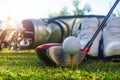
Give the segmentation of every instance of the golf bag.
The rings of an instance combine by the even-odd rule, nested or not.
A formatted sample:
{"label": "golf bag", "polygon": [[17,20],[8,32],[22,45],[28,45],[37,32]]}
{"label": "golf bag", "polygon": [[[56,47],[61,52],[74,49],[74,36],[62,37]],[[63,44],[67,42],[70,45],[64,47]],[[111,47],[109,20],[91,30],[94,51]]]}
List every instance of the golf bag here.
{"label": "golf bag", "polygon": [[[35,47],[42,44],[47,43],[62,43],[63,40],[67,37],[72,35],[77,36],[80,31],[80,26],[83,19],[83,18],[87,18],[96,17],[96,16],[97,15],[83,15],[79,16],[63,16],[57,17],[46,19],[27,19],[22,21],[22,24],[24,29],[23,34],[25,39],[26,38],[30,41],[30,45],[31,47]],[[105,16],[97,16],[98,17],[102,19]]]}
{"label": "golf bag", "polygon": [[[30,42],[30,46],[33,47],[35,47],[42,44],[46,43],[50,43],[54,42],[56,43],[60,43],[62,42],[64,38],[66,38],[69,34],[70,29],[68,29],[72,26],[67,27],[69,26],[65,23],[61,21],[57,20],[50,19],[52,20],[46,19],[30,19],[26,20],[23,20],[22,22],[24,29],[24,33],[23,33],[25,38],[28,38]],[[70,22],[71,25],[74,19],[69,20]]]}
{"label": "golf bag", "polygon": [[103,47],[103,53],[104,57],[110,57],[108,58],[115,57],[120,57],[120,22],[119,24],[120,20],[120,17],[113,17],[109,19],[106,26],[103,31],[103,45],[104,49]]}

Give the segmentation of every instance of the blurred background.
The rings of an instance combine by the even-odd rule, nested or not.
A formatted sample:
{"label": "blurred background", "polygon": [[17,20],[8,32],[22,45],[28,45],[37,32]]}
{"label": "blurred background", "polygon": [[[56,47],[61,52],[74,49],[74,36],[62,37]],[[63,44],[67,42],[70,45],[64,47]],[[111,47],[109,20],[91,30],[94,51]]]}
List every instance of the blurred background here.
{"label": "blurred background", "polygon": [[[115,1],[116,0],[58,0],[60,1],[54,0],[0,0],[0,20],[6,20],[9,15],[13,20],[22,20],[28,18],[46,18],[55,16],[68,15],[72,15],[89,14],[106,15],[106,14],[109,10]],[[120,13],[120,8],[119,10],[120,5],[120,4],[119,4],[114,12],[114,14],[119,15]]]}
{"label": "blurred background", "polygon": [[[0,45],[1,47],[3,42],[5,47],[9,46],[7,45],[17,45],[19,40],[21,40],[22,37],[23,39],[23,35],[20,33],[24,33],[22,32],[25,31],[21,22],[26,19],[42,19],[46,19],[59,16],[65,16],[82,15],[101,15],[105,16],[108,12],[111,7],[115,1],[116,0],[58,0],[60,1],[56,0],[0,0]],[[120,16],[120,2],[112,14],[116,16]],[[37,35],[34,35],[35,31],[31,31],[33,32],[29,32],[30,34],[34,34],[31,36],[33,37]],[[33,27],[36,27],[36,25],[33,25]],[[37,28],[39,27],[38,25]],[[24,39],[23,41],[25,42]],[[37,20],[39,21],[41,20]],[[33,21],[32,23],[34,23]],[[35,24],[37,24],[36,22]],[[28,33],[28,31],[26,32]],[[30,22],[31,24],[31,21]],[[41,26],[41,23],[40,24]]]}

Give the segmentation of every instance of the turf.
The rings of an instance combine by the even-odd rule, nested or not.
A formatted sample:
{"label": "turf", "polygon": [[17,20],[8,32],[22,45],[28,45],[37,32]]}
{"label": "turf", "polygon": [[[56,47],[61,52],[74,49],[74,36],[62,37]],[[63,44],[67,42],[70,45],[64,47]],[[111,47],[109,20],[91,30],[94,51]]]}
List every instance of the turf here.
{"label": "turf", "polygon": [[79,66],[75,66],[74,69],[72,69],[68,67],[61,67],[57,66],[57,67],[52,66],[48,66],[37,57],[37,52],[36,54],[35,50],[28,50],[18,51],[14,51],[2,50],[4,51],[0,51],[0,80],[120,80],[120,63],[118,62],[109,61],[99,60],[87,60],[83,61],[81,65]]}

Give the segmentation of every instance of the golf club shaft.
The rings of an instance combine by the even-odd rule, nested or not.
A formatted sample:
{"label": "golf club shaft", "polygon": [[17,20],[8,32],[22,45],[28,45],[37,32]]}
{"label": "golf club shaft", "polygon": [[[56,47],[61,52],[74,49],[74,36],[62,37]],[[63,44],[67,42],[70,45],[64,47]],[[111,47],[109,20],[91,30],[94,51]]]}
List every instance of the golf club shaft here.
{"label": "golf club shaft", "polygon": [[116,1],[106,16],[106,18],[105,16],[102,22],[99,26],[97,30],[96,31],[93,36],[83,49],[82,51],[86,53],[88,53],[95,39],[104,26],[106,22],[112,13],[115,8],[119,2],[120,0],[116,0]]}

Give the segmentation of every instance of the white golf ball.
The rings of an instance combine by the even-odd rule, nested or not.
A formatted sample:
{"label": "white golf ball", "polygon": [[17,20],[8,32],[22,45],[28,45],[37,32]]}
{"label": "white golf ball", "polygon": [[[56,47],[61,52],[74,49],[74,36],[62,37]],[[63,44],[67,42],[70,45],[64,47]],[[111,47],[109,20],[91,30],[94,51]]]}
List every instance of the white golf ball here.
{"label": "white golf ball", "polygon": [[71,37],[67,37],[63,42],[63,46],[62,46],[64,51],[66,52],[64,53],[71,54],[75,54],[79,52],[80,50],[81,45],[79,39],[73,36],[69,36]]}

